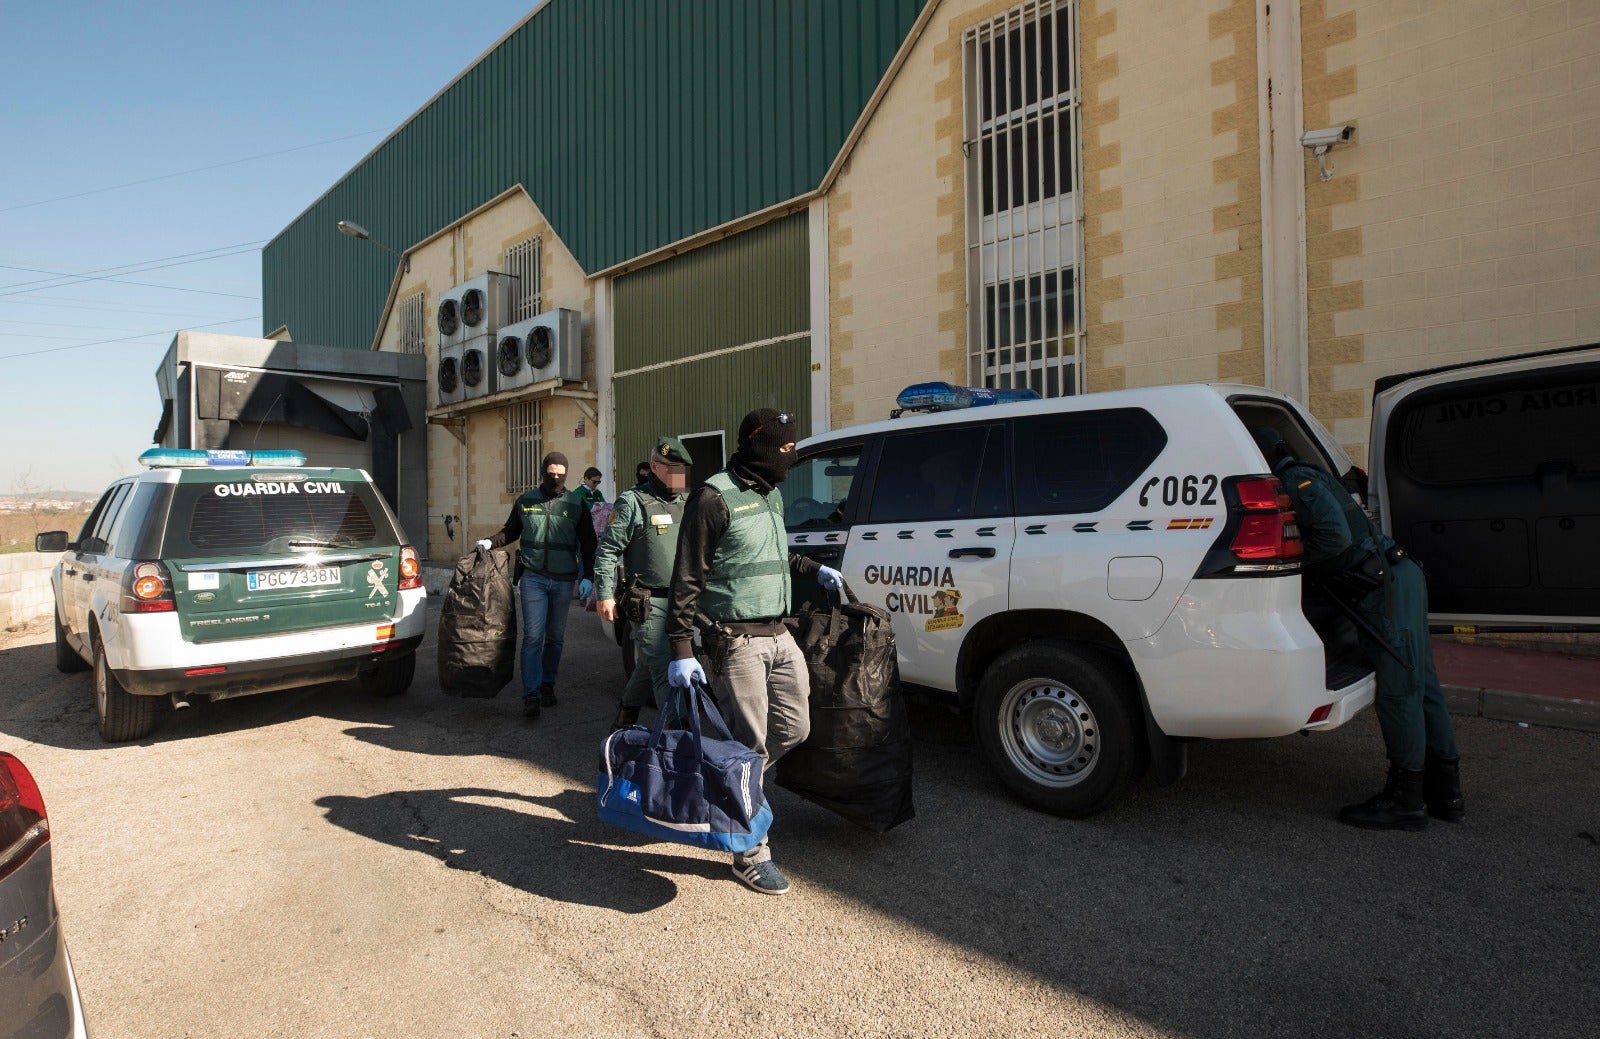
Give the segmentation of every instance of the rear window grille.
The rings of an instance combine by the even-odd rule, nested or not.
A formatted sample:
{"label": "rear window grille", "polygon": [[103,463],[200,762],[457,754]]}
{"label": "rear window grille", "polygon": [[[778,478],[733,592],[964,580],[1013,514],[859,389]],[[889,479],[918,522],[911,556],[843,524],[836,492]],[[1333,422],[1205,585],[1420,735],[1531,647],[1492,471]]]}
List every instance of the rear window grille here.
{"label": "rear window grille", "polygon": [[377,526],[366,504],[354,493],[318,494],[263,495],[239,498],[208,495],[196,499],[187,530],[190,545],[201,552],[263,548],[282,538],[342,544],[369,544],[377,534]]}

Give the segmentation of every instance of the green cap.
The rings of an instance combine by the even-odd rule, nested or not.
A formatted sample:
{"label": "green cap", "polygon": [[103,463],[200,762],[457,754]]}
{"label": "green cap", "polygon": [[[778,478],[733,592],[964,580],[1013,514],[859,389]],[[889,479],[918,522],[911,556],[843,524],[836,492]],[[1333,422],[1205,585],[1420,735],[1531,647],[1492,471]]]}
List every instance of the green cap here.
{"label": "green cap", "polygon": [[667,462],[693,465],[692,457],[679,439],[674,437],[664,436],[659,438],[652,457],[659,458]]}

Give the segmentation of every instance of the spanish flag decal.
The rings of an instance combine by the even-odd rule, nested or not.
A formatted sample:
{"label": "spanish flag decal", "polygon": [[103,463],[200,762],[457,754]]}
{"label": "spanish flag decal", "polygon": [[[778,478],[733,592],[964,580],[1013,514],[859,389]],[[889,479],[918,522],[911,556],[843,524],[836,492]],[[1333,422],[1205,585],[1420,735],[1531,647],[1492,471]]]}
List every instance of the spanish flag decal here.
{"label": "spanish flag decal", "polygon": [[1167,526],[1166,530],[1202,530],[1209,529],[1215,520],[1211,517],[1197,517],[1195,518],[1177,518],[1170,520]]}

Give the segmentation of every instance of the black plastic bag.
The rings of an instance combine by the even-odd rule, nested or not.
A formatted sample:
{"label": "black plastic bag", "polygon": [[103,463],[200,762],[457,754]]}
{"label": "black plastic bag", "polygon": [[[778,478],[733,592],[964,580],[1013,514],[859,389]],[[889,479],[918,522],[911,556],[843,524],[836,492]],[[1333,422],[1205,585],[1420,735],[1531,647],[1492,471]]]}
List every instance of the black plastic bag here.
{"label": "black plastic bag", "polygon": [[439,682],[446,695],[479,698],[494,698],[513,679],[518,635],[515,604],[514,561],[508,549],[479,550],[459,560],[441,610],[437,655]]}
{"label": "black plastic bag", "polygon": [[774,777],[779,785],[867,829],[881,833],[915,816],[912,798],[912,746],[908,712],[899,680],[895,643],[889,614],[883,609],[860,602],[846,589],[847,602],[827,610],[808,610],[786,621],[809,665],[811,730],[807,740],[779,760]]}

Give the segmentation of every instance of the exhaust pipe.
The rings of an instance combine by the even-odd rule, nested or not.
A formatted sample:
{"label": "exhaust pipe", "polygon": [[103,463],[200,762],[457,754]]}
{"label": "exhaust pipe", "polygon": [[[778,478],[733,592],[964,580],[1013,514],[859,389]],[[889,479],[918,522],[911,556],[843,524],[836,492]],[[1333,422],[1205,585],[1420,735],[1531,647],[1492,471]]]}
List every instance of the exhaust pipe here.
{"label": "exhaust pipe", "polygon": [[190,708],[191,704],[186,693],[181,693],[175,692],[170,695],[171,701],[171,705],[174,711],[182,711]]}

